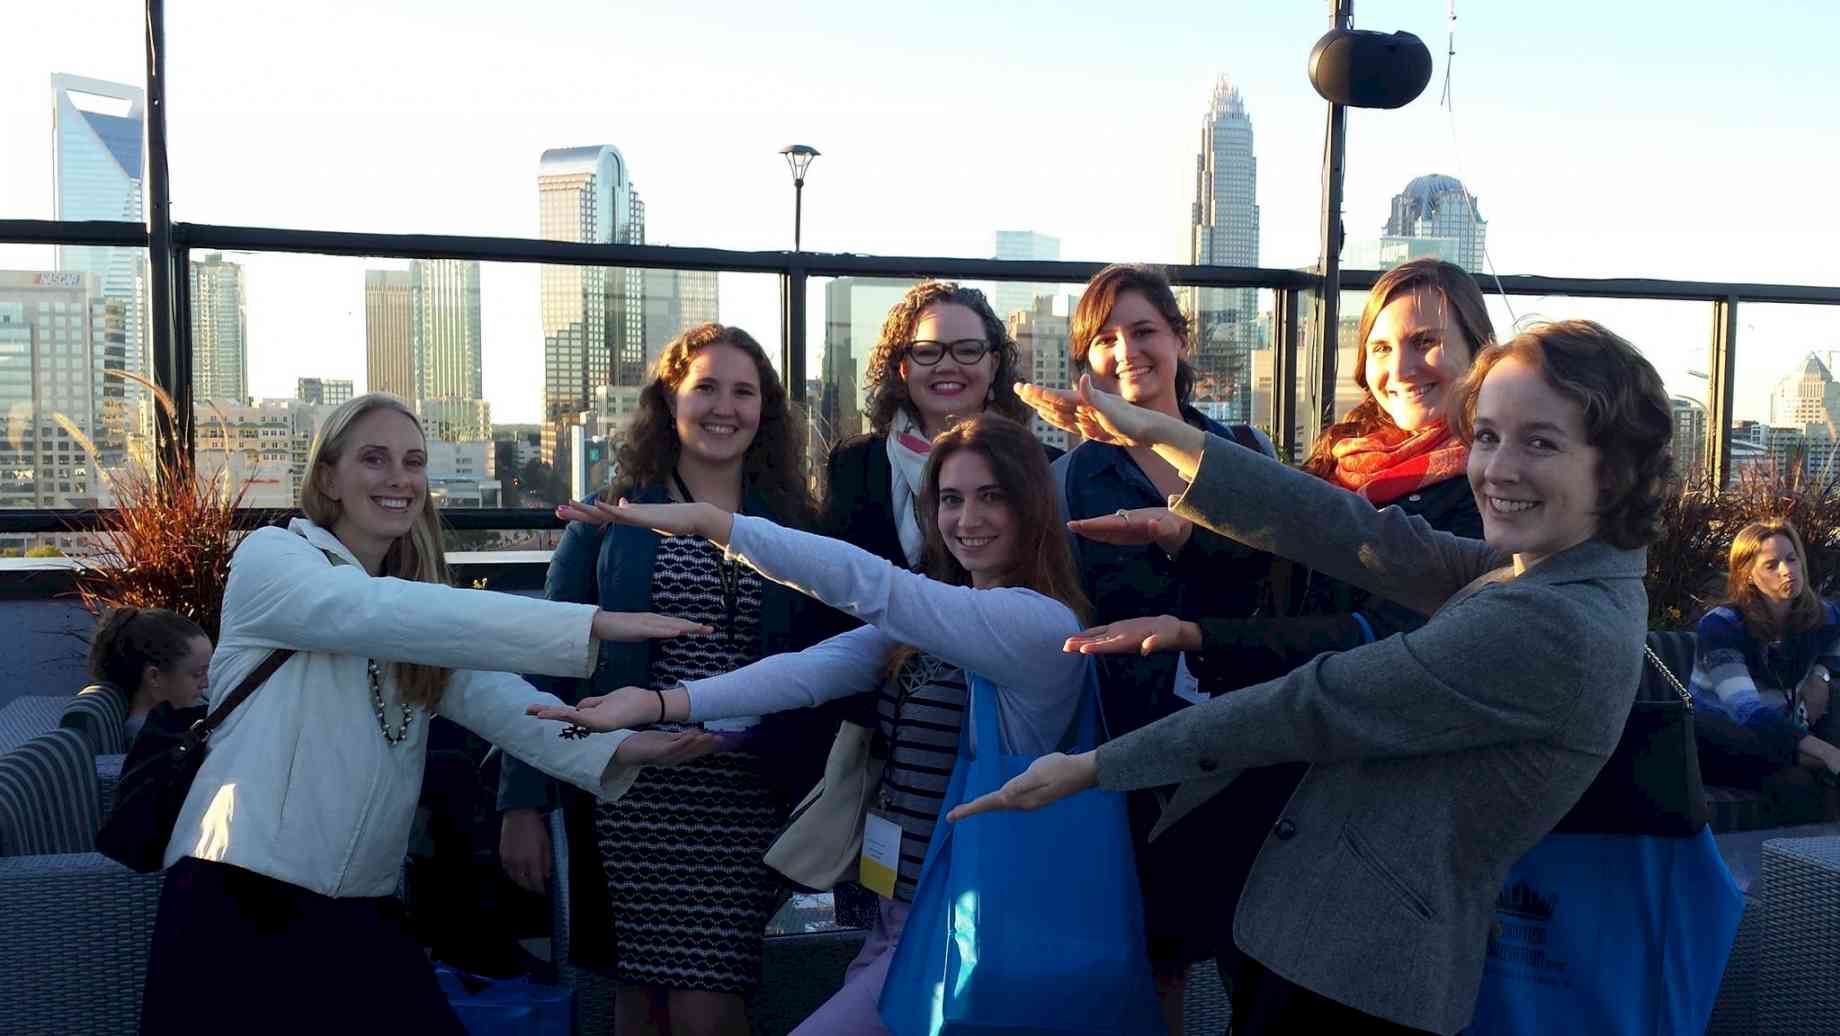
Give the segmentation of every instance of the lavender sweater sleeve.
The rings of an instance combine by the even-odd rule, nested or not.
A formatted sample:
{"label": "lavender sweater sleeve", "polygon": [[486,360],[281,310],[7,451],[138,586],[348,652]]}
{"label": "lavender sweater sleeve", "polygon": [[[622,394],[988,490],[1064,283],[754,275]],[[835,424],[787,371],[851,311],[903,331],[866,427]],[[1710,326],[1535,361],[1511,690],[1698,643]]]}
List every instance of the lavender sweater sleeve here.
{"label": "lavender sweater sleeve", "polygon": [[905,644],[988,678],[997,687],[1001,723],[1006,741],[1014,751],[1038,753],[1054,750],[1064,739],[1079,701],[1089,659],[1060,650],[1066,637],[1082,628],[1075,614],[1058,600],[1021,588],[979,589],[950,585],[899,568],[849,543],[784,528],[763,519],[737,515],[728,551],[767,578],[794,588],[868,623],[797,654],[773,656],[726,675],[688,682],[692,718],[697,721],[791,709],[874,688],[896,647]]}

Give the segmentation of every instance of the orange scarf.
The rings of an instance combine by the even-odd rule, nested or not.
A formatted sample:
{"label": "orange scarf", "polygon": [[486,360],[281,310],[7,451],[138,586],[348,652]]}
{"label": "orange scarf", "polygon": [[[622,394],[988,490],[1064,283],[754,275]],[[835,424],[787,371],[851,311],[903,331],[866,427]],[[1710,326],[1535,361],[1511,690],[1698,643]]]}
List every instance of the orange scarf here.
{"label": "orange scarf", "polygon": [[1388,426],[1370,435],[1349,437],[1335,442],[1331,449],[1336,465],[1331,481],[1362,496],[1379,508],[1425,487],[1466,473],[1468,448],[1452,434],[1447,424],[1439,420],[1412,433]]}

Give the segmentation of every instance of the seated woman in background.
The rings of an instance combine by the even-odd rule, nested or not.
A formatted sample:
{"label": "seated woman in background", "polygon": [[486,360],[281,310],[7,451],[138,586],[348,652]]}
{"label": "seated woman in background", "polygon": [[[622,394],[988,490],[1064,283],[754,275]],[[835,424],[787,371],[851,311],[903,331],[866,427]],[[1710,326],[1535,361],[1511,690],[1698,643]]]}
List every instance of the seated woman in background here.
{"label": "seated woman in background", "polygon": [[1829,688],[1831,673],[1840,666],[1840,606],[1817,597],[1808,574],[1802,538],[1793,524],[1780,518],[1746,525],[1735,538],[1730,549],[1726,602],[1708,612],[1698,625],[1695,661],[1690,689],[1696,701],[1729,723],[1699,723],[1703,776],[1710,783],[1753,787],[1772,773],[1797,764],[1840,774],[1840,747],[1836,747]]}
{"label": "seated woman in background", "polygon": [[88,669],[91,679],[120,693],[128,701],[126,740],[132,744],[153,708],[164,702],[180,709],[195,704],[205,691],[213,645],[203,630],[190,619],[167,609],[124,606],[111,609],[101,620],[93,636],[88,657]]}

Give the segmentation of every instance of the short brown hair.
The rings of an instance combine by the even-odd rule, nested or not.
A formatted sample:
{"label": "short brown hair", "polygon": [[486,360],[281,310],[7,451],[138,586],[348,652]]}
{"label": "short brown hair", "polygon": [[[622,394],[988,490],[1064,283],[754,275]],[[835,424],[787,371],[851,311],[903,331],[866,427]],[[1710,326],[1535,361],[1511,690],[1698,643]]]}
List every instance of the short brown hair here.
{"label": "short brown hair", "polygon": [[1366,393],[1361,402],[1317,437],[1303,469],[1319,478],[1330,479],[1337,468],[1334,446],[1343,439],[1369,436],[1383,428],[1396,427],[1390,415],[1373,395],[1366,370],[1366,343],[1382,310],[1396,299],[1420,290],[1435,291],[1451,311],[1471,363],[1494,339],[1494,331],[1480,287],[1468,273],[1455,264],[1429,257],[1405,262],[1381,274],[1369,292],[1356,333],[1353,381]]}
{"label": "short brown hair", "polygon": [[[1140,294],[1158,311],[1173,332],[1182,340],[1185,354],[1191,347],[1189,318],[1183,311],[1163,269],[1147,264],[1114,264],[1103,269],[1089,281],[1070,319],[1069,344],[1072,359],[1081,370],[1090,370],[1087,359],[1093,341],[1122,295],[1132,292]],[[1178,404],[1188,404],[1192,396],[1196,377],[1194,369],[1184,357],[1178,356],[1175,386]]]}
{"label": "short brown hair", "polygon": [[927,280],[914,285],[888,312],[877,343],[868,360],[864,377],[865,409],[873,434],[886,434],[900,408],[912,406],[899,366],[925,308],[938,304],[961,305],[978,316],[997,361],[992,375],[991,398],[985,408],[1022,423],[1033,413],[1016,394],[1018,348],[982,291],[949,281]]}
{"label": "short brown hair", "polygon": [[1472,442],[1478,393],[1491,368],[1512,356],[1538,369],[1550,387],[1583,409],[1588,443],[1599,450],[1599,538],[1621,549],[1643,548],[1660,537],[1659,517],[1665,486],[1672,473],[1673,410],[1659,373],[1629,342],[1593,321],[1571,320],[1536,324],[1507,342],[1489,347],[1478,357],[1461,387],[1451,418],[1452,429],[1465,444]]}

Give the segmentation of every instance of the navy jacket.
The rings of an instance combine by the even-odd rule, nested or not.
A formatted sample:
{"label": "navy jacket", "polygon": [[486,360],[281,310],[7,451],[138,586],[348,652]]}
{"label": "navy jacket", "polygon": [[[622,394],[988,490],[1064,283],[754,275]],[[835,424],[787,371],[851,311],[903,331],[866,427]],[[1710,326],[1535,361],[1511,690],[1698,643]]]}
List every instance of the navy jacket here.
{"label": "navy jacket", "polygon": [[[1094,625],[1147,615],[1169,614],[1189,620],[1222,616],[1247,617],[1261,609],[1273,563],[1271,556],[1196,526],[1178,558],[1172,559],[1156,546],[1119,546],[1073,536],[1074,554],[1086,594],[1095,608]],[[1112,514],[1119,509],[1167,506],[1168,502],[1123,448],[1087,441],[1056,462],[1057,482],[1063,486],[1063,507],[1071,520]],[[1144,657],[1121,655],[1097,656],[1108,730],[1117,737],[1189,705],[1172,692],[1178,657],[1170,652]],[[1184,417],[1192,424],[1232,441],[1232,431],[1190,407],[1183,407]]]}

